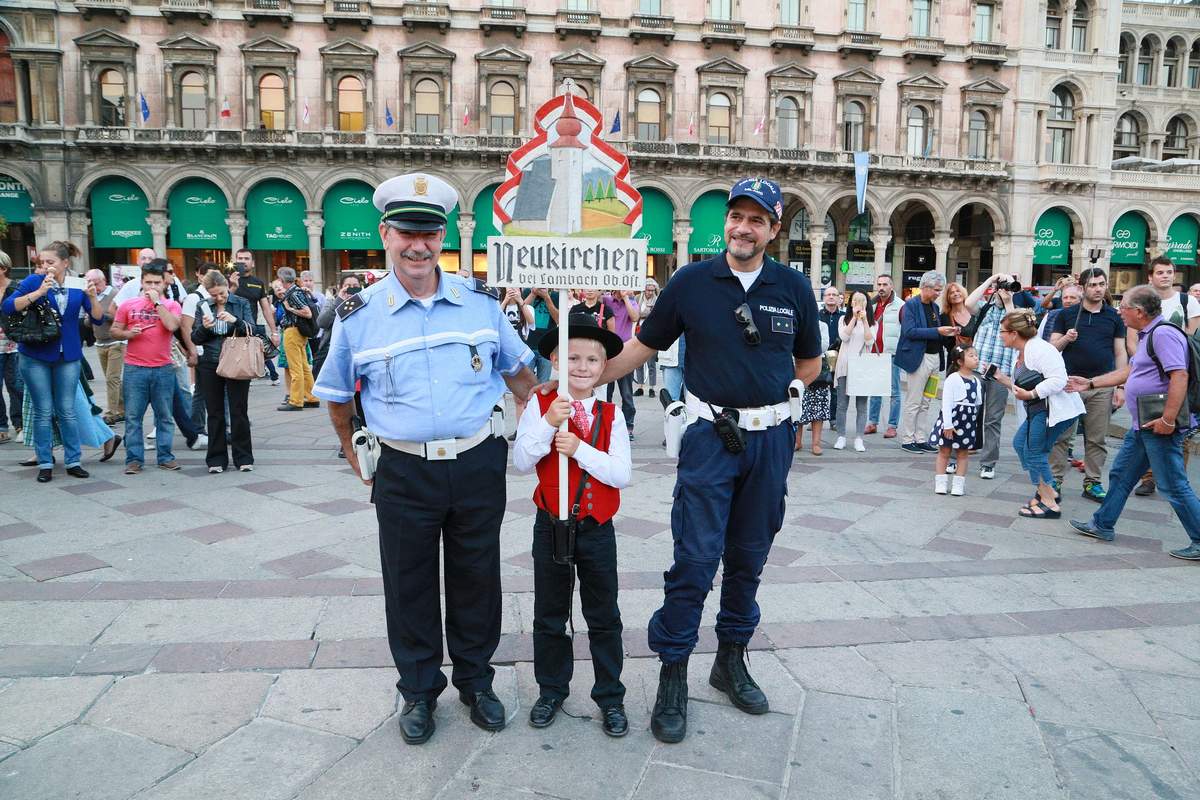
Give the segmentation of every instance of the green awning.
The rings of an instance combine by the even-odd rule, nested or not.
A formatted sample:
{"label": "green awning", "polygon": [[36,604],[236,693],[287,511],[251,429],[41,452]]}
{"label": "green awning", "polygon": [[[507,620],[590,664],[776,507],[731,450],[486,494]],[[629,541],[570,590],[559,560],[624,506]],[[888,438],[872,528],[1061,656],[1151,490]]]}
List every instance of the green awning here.
{"label": "green awning", "polygon": [[1034,263],[1040,265],[1070,265],[1070,245],[1072,225],[1065,211],[1053,207],[1042,214],[1035,226]]}
{"label": "green awning", "polygon": [[1116,222],[1112,230],[1110,263],[1114,265],[1142,265],[1145,260],[1145,244],[1148,232],[1148,226],[1145,220],[1139,213],[1130,211],[1123,214]]}
{"label": "green awning", "polygon": [[173,187],[168,197],[168,212],[170,223],[168,237],[168,247],[183,249],[210,249],[223,250],[232,248],[231,235],[226,221],[228,214],[228,203],[222,191],[212,182],[202,178],[187,178]]}
{"label": "green awning", "polygon": [[725,249],[724,226],[728,193],[719,191],[711,191],[699,197],[692,206],[690,216],[692,231],[689,241],[689,253],[708,256],[721,253]]}
{"label": "green awning", "polygon": [[153,246],[153,239],[148,220],[148,200],[140,188],[127,178],[114,176],[101,179],[93,187],[90,194],[92,243],[95,248],[140,248]]}
{"label": "green awning", "polygon": [[499,236],[503,234],[495,227],[492,206],[494,193],[498,185],[487,187],[476,199],[472,209],[475,225],[472,240],[472,251],[487,251],[487,237],[492,236]]}
{"label": "green awning", "polygon": [[458,228],[458,224],[460,217],[459,207],[457,204],[447,218],[446,234],[443,243],[442,248],[443,252],[451,252],[458,251],[461,246],[461,238]]}
{"label": "green awning", "polygon": [[1184,214],[1173,221],[1169,227],[1166,246],[1164,254],[1172,260],[1176,265],[1192,266],[1197,264],[1197,245],[1200,240],[1200,226],[1195,217],[1189,214]]}
{"label": "green awning", "polygon": [[664,193],[654,188],[640,189],[643,201],[643,222],[638,237],[647,240],[647,253],[653,255],[668,255],[674,252],[673,230],[674,212],[673,205]]}
{"label": "green awning", "polygon": [[306,204],[302,195],[296,187],[286,181],[278,179],[268,179],[253,187],[246,199],[247,231],[247,247],[253,250],[308,250],[308,239],[305,224]]}
{"label": "green awning", "polygon": [[374,190],[370,185],[361,181],[353,180],[338,183],[327,192],[323,201],[323,248],[330,250],[380,250],[382,246],[379,233],[380,214],[372,202]]}
{"label": "green awning", "polygon": [[11,224],[28,223],[32,221],[32,202],[27,190],[20,181],[5,175],[0,175],[0,218]]}

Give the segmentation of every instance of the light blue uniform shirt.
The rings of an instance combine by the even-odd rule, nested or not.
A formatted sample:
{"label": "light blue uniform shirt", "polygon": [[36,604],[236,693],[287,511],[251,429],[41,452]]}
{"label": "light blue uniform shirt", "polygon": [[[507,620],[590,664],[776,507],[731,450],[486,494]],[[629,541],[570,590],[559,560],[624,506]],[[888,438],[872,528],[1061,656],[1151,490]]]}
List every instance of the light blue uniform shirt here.
{"label": "light blue uniform shirt", "polygon": [[[390,269],[387,276],[361,292],[365,305],[334,324],[328,354],[313,392],[320,398],[335,402],[351,402],[357,380],[361,380],[361,400],[368,427],[381,438],[419,442],[472,436],[483,427],[506,390],[502,375],[512,376],[533,361],[533,354],[519,337],[492,296],[475,290],[467,280],[439,271],[439,285],[429,309],[411,297]],[[482,362],[479,372],[472,367],[472,345]]]}

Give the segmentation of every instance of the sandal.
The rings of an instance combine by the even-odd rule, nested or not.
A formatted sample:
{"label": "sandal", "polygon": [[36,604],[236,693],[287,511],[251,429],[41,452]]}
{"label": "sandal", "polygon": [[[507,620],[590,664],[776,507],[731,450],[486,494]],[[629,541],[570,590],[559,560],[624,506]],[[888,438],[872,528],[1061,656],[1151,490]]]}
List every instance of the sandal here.
{"label": "sandal", "polygon": [[823,453],[823,447],[819,444],[814,444],[811,449],[812,454],[815,456],[821,456]]}
{"label": "sandal", "polygon": [[2,430],[4,431],[0,431],[0,444],[8,443],[11,439],[10,433],[6,430]]}
{"label": "sandal", "polygon": [[[1022,508],[1018,515],[1026,518],[1047,519],[1060,519],[1062,515],[1061,510],[1052,510],[1043,503],[1039,502],[1034,506]],[[1040,509],[1042,513],[1036,513],[1034,509]]]}

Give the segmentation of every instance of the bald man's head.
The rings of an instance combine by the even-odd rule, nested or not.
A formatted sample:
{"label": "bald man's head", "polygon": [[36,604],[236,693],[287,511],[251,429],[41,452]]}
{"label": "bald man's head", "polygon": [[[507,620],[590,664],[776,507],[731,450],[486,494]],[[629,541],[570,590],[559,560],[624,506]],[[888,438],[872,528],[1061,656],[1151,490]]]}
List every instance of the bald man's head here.
{"label": "bald man's head", "polygon": [[93,268],[88,270],[84,275],[85,279],[92,283],[96,288],[97,292],[103,292],[107,286],[107,281],[105,275],[101,270]]}
{"label": "bald man's head", "polygon": [[158,256],[153,248],[143,248],[138,252],[137,261],[139,267],[143,267]]}

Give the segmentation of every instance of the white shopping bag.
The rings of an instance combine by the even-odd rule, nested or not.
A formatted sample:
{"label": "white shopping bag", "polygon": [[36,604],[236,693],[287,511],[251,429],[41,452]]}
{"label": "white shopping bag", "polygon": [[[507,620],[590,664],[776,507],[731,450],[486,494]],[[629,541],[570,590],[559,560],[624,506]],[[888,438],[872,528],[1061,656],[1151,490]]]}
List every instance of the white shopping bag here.
{"label": "white shopping bag", "polygon": [[892,385],[892,355],[886,354],[863,353],[849,356],[846,392],[849,397],[890,397]]}

